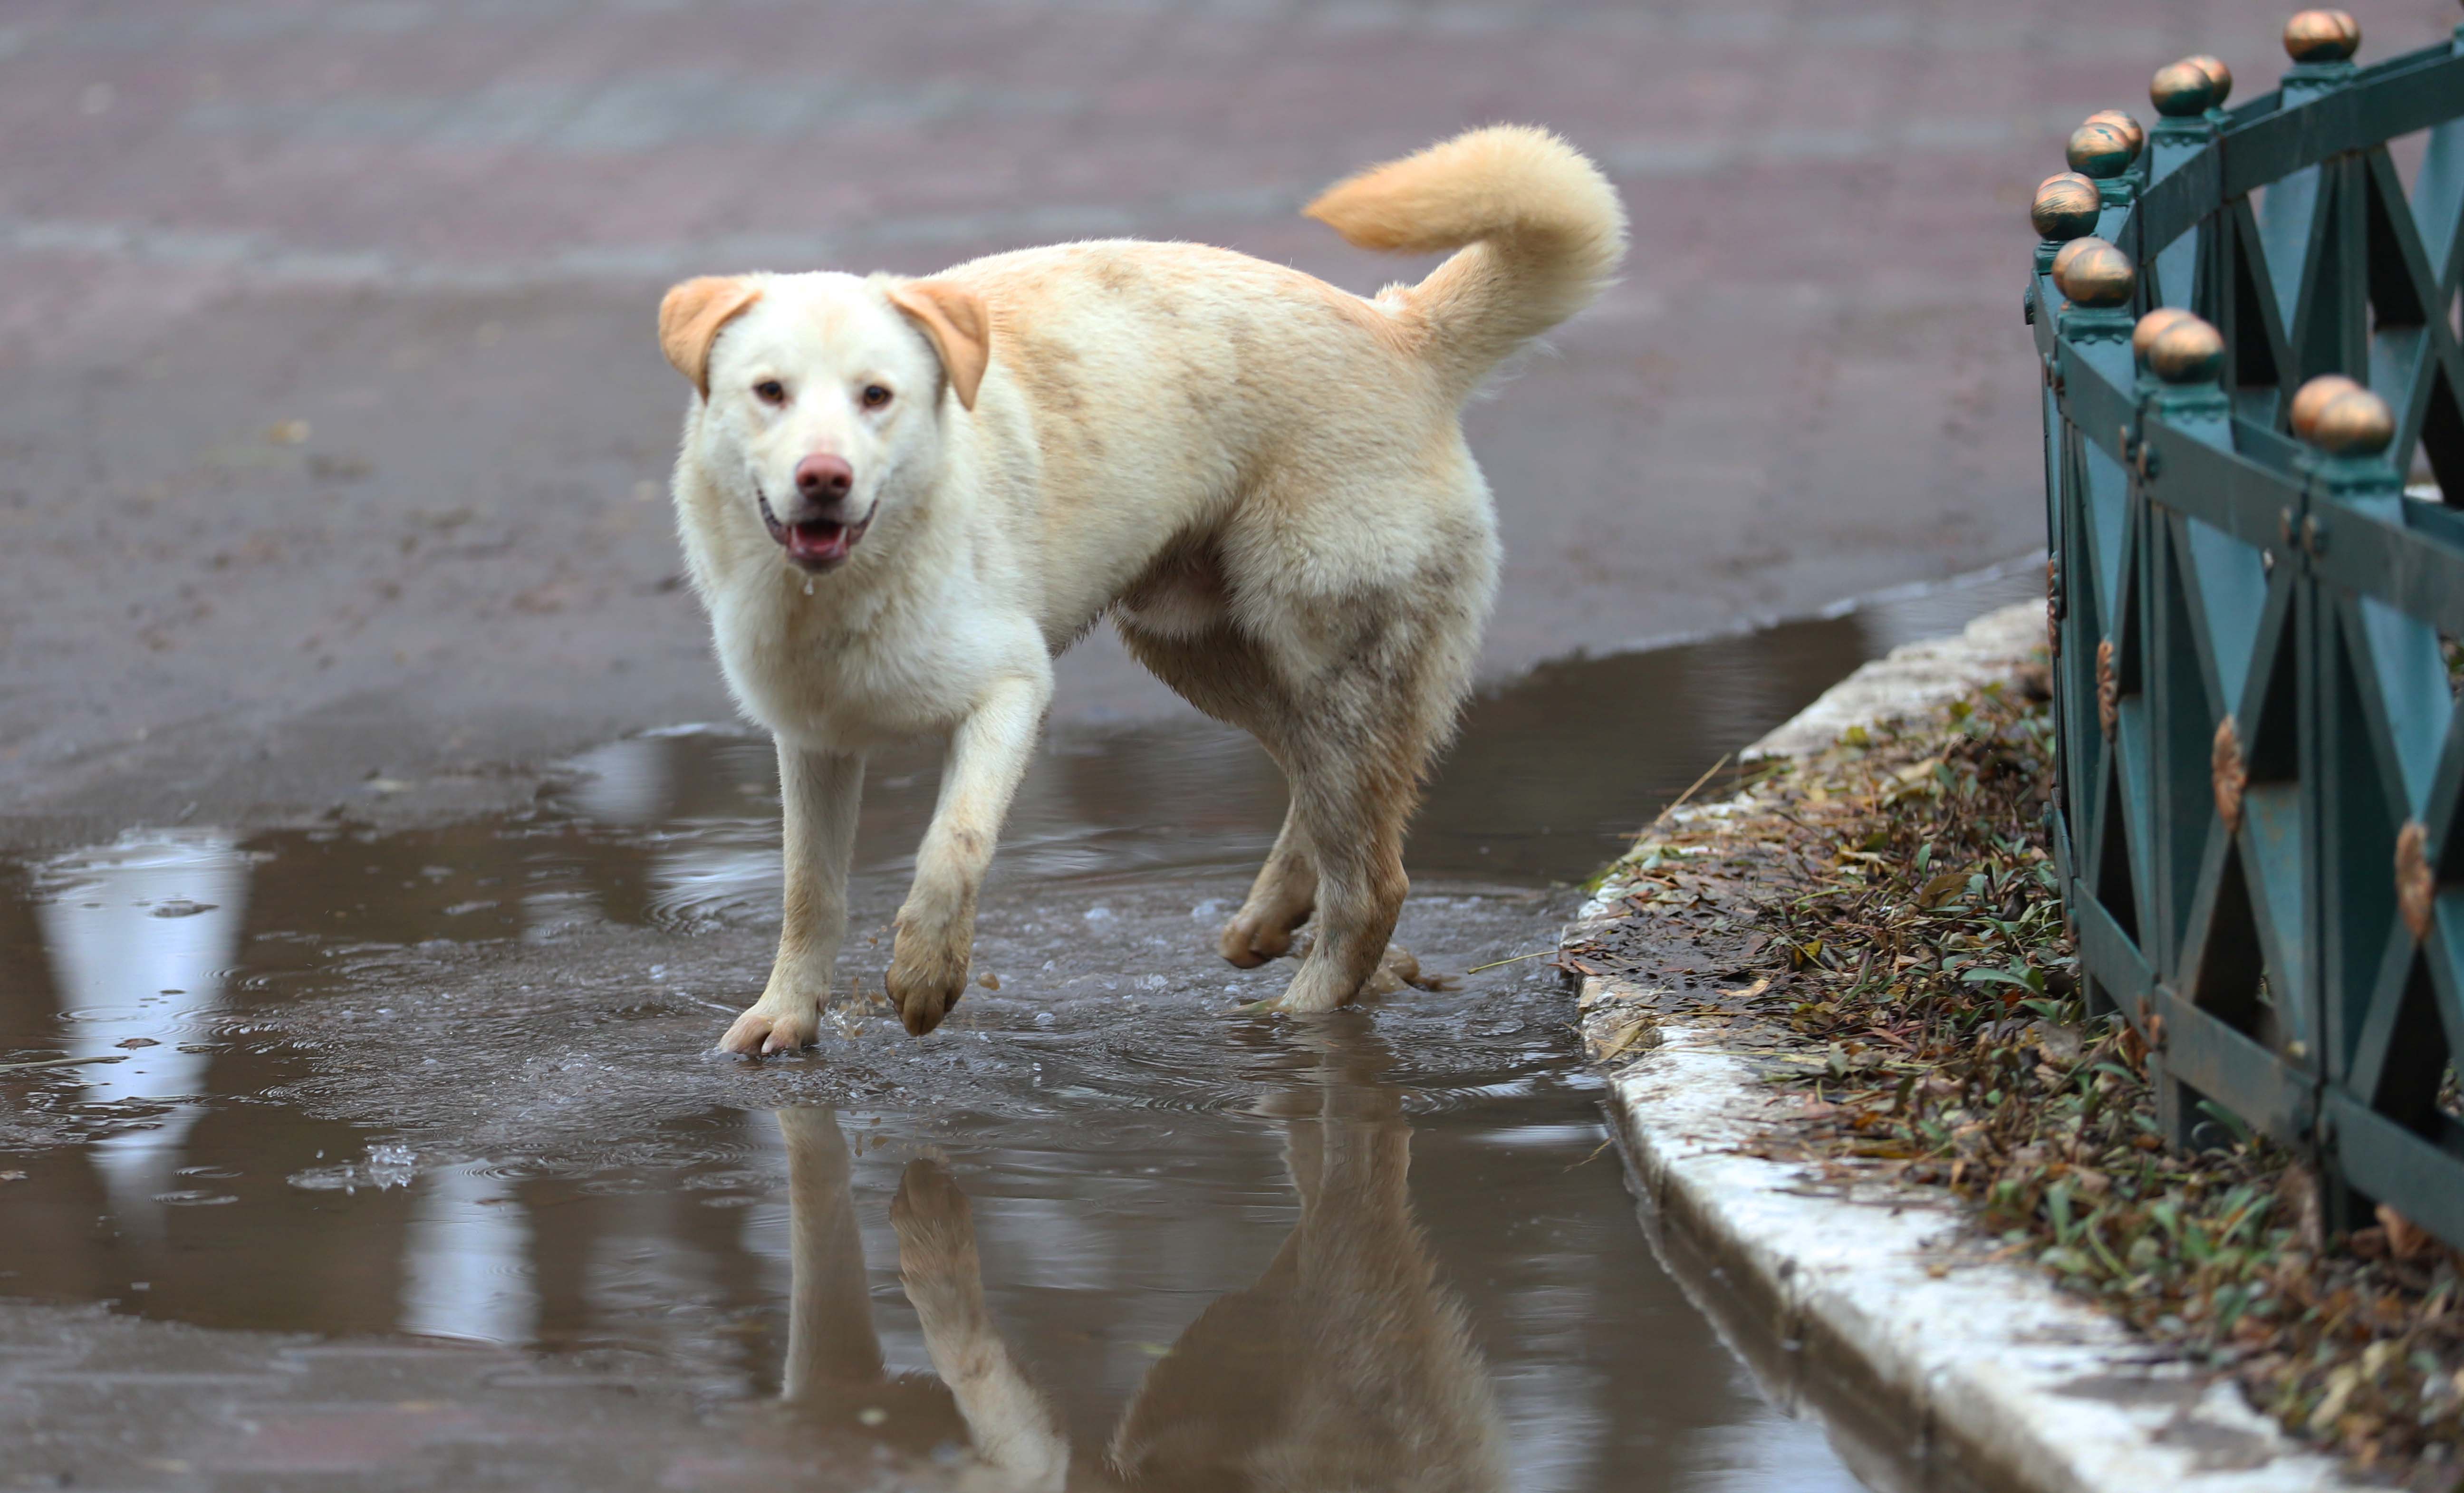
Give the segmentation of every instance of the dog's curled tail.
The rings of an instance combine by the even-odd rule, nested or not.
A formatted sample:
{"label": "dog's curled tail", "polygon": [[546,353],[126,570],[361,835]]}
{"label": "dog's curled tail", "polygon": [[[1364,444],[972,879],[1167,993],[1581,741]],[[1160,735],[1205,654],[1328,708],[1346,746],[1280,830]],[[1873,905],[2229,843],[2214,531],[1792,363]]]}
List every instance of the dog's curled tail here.
{"label": "dog's curled tail", "polygon": [[1364,171],[1329,188],[1304,209],[1358,247],[1407,253],[1460,250],[1402,297],[1406,315],[1418,322],[1423,352],[1462,393],[1523,343],[1584,309],[1606,286],[1625,256],[1626,214],[1614,187],[1590,161],[1550,131],[1529,126],[1498,125],[1473,130],[1412,155]]}

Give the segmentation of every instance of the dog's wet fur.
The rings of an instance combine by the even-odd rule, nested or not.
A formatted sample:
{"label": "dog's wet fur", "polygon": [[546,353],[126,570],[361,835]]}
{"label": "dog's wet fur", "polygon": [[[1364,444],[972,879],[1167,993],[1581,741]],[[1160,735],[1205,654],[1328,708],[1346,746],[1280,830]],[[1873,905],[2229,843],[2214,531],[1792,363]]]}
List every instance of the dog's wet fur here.
{"label": "dog's wet fur", "polygon": [[813,1043],[846,926],[846,879],[867,753],[925,735],[950,741],[943,786],[898,923],[887,985],[910,1031],[931,1032],[965,988],[979,889],[1051,696],[1051,659],[1109,613],[1133,655],[1202,712],[1254,734],[1287,776],[1291,807],[1265,867],[1220,937],[1224,957],[1246,968],[1283,955],[1312,915],[1318,934],[1275,1006],[1320,1013],[1354,1000],[1377,973],[1406,889],[1400,844],[1425,770],[1455,726],[1494,594],[1500,551],[1490,494],[1459,428],[1461,404],[1501,359],[1590,303],[1622,261],[1626,217],[1613,188],[1588,160],[1544,130],[1500,125],[1472,132],[1338,184],[1306,209],[1357,246],[1404,252],[1455,252],[1420,283],[1363,299],[1292,270],[1207,246],[1133,241],[1079,243],[997,254],[921,279],[829,273],[701,277],[672,287],[660,308],[662,348],[694,387],[673,481],[685,551],[731,690],[777,740],[784,808],[785,923],[768,986],[721,1043],[749,1056]]}

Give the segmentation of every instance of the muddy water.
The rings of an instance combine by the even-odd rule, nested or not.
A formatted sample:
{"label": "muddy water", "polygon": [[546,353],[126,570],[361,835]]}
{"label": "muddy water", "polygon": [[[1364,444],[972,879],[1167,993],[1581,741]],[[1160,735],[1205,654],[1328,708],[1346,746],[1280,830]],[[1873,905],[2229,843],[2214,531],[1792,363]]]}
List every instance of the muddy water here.
{"label": "muddy water", "polygon": [[[381,835],[344,822],[241,840],[188,826],[16,867],[0,908],[0,1064],[89,1059],[1,1074],[0,1189],[0,1445],[19,1431],[28,1477],[111,1475],[132,1486],[221,1486],[301,1469],[356,1486],[1252,1486],[1793,1489],[1855,1487],[1815,1429],[1777,1416],[1643,1249],[1569,1029],[1569,999],[1539,960],[1579,878],[1658,804],[1858,662],[2031,586],[2023,576],[1744,637],[1550,668],[1479,701],[1416,829],[1403,942],[1459,985],[1310,1022],[1232,1015],[1288,975],[1224,967],[1211,938],[1281,819],[1281,784],[1246,741],[1196,724],[1056,739],[1023,793],[983,912],[978,966],[994,974],[932,1039],[910,1041],[878,1001],[879,943],[935,783],[932,761],[877,763],[868,801],[846,998],[812,1054],[753,1066],[706,1051],[766,969],[777,895],[776,799],[766,744],[691,727],[588,753],[530,815]],[[392,1355],[383,1383],[327,1381],[289,1332]],[[522,1414],[505,1408],[505,1374],[532,1385]]]}

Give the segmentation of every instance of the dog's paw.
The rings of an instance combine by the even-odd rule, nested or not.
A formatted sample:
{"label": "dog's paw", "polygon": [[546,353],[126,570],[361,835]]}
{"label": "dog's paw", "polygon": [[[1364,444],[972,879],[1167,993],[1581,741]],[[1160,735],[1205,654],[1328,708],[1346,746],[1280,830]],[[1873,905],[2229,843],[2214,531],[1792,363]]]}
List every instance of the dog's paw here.
{"label": "dog's paw", "polygon": [[1236,967],[1245,969],[1257,967],[1290,952],[1296,922],[1244,910],[1226,923],[1219,934],[1219,949],[1222,956]]}
{"label": "dog's paw", "polygon": [[913,1035],[923,1036],[938,1026],[962,995],[966,982],[969,958],[969,939],[930,936],[904,923],[896,935],[891,965],[885,979],[888,993],[898,1007],[904,1026]]}
{"label": "dog's paw", "polygon": [[[1340,981],[1330,977],[1323,986],[1309,984],[1309,999],[1326,1003],[1287,1004],[1287,1009],[1324,1011],[1353,1001],[1376,999],[1410,989],[1440,991],[1453,988],[1453,981],[1423,970],[1416,956],[1401,945],[1390,943],[1385,949],[1376,967],[1353,990],[1336,995],[1330,1001],[1325,993],[1334,990]],[[1298,991],[1309,981],[1296,977],[1293,989]],[[1292,993],[1287,991],[1286,1000],[1290,1002]]]}
{"label": "dog's paw", "polygon": [[723,1051],[751,1058],[811,1046],[817,1041],[821,1002],[813,998],[776,999],[767,995],[740,1014],[718,1043]]}
{"label": "dog's paw", "polygon": [[1262,1004],[1264,1010],[1272,1013],[1296,1016],[1315,1016],[1333,1012],[1350,1003],[1353,997],[1352,993],[1340,990],[1332,981],[1309,978],[1305,975],[1296,978],[1281,996]]}
{"label": "dog's paw", "polygon": [[1371,974],[1357,982],[1348,981],[1332,960],[1318,957],[1313,949],[1281,996],[1260,1005],[1262,1009],[1294,1015],[1329,1013],[1356,1000],[1379,999],[1409,988],[1446,989],[1440,977],[1422,973],[1416,957],[1403,946],[1389,943]]}

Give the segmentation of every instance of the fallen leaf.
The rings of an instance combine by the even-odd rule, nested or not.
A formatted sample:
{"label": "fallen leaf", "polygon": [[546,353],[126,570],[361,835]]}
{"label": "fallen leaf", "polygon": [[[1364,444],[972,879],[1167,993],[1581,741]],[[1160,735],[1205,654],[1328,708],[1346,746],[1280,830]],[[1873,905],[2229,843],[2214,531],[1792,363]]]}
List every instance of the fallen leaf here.
{"label": "fallen leaf", "polygon": [[1919,905],[1927,909],[1935,908],[1965,889],[1969,878],[1969,872],[1962,869],[1938,874],[1927,881],[1918,894]]}

